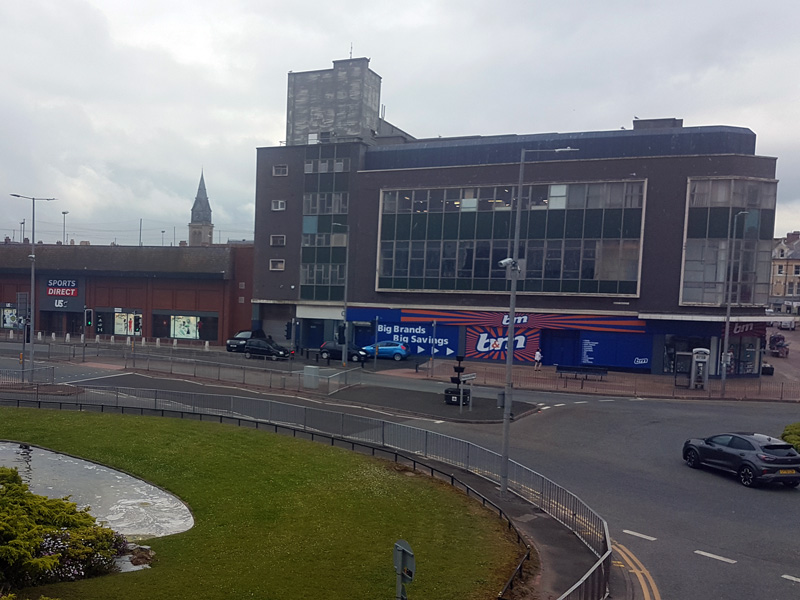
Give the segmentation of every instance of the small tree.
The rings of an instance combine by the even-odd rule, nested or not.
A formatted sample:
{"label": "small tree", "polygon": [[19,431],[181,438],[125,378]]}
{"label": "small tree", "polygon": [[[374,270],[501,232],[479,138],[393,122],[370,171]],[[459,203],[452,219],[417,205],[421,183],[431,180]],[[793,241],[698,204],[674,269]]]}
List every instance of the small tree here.
{"label": "small tree", "polygon": [[125,544],[124,537],[107,528],[97,525],[88,508],[78,510],[77,505],[68,498],[52,499],[31,493],[15,469],[0,467],[0,593],[34,585],[79,579],[108,573],[114,569],[114,556],[121,554]]}
{"label": "small tree", "polygon": [[800,422],[792,424],[786,426],[782,436],[782,439],[788,443],[793,444],[796,449],[800,452]]}

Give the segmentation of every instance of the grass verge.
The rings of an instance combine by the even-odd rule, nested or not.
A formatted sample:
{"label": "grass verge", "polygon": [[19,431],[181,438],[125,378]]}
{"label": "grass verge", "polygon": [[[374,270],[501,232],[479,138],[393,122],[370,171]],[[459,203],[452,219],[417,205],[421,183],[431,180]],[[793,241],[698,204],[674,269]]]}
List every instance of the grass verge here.
{"label": "grass verge", "polygon": [[25,590],[19,600],[47,595],[66,600],[102,600],[119,596],[159,599],[351,599],[394,598],[395,587],[392,552],[395,540],[406,539],[414,550],[417,568],[414,582],[407,585],[409,597],[443,600],[494,598],[515,566],[521,551],[498,516],[445,484],[388,463],[345,450],[265,432],[203,422],[103,414],[0,408],[0,438],[26,442],[93,460],[130,473],[177,494],[193,510],[196,526],[189,532],[148,541],[157,554],[153,569]]}

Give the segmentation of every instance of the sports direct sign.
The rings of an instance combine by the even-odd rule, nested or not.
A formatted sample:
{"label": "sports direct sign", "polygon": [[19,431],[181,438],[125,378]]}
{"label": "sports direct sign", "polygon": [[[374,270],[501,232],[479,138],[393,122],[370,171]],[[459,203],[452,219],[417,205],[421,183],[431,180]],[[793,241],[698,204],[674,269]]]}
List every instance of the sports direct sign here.
{"label": "sports direct sign", "polygon": [[78,284],[76,280],[70,279],[48,279],[46,287],[46,296],[67,297],[78,297]]}
{"label": "sports direct sign", "polygon": [[84,308],[84,282],[82,278],[70,279],[72,278],[59,278],[55,277],[39,281],[40,288],[39,303],[41,310],[47,311],[68,312],[81,312]]}

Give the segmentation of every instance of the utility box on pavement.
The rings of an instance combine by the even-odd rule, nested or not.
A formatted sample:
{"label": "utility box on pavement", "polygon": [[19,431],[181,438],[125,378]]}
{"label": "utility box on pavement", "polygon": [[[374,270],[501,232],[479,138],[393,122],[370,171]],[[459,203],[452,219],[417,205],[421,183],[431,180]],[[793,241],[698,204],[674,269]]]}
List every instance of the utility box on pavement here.
{"label": "utility box on pavement", "polygon": [[467,388],[445,388],[445,403],[458,405],[463,397],[463,404],[467,406],[470,402],[471,390]]}
{"label": "utility box on pavement", "polygon": [[317,389],[319,386],[319,367],[312,365],[305,365],[303,372],[303,387],[307,389]]}

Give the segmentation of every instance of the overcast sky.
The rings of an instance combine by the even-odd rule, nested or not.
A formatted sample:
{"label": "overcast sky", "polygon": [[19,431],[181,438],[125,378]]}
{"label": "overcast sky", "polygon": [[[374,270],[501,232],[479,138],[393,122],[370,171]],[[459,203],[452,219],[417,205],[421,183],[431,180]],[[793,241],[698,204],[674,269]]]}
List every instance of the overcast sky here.
{"label": "overcast sky", "polygon": [[58,198],[56,202],[36,202],[36,239],[51,244],[66,237],[98,244],[139,244],[154,245],[185,241],[191,208],[203,169],[215,227],[214,242],[253,238],[256,147],[278,145],[285,137],[287,72],[331,68],[334,59],[369,56],[371,69],[383,77],[381,101],[389,121],[417,137],[612,130],[631,127],[632,118],[682,117],[685,126],[724,125],[747,127],[757,133],[757,154],[778,157],[778,236],[800,228],[800,1],[702,0],[659,2],[620,0],[554,2],[534,0],[341,0],[337,3],[312,0],[1,0],[0,9],[0,236],[19,240],[22,219],[30,236],[31,202],[8,194]]}

